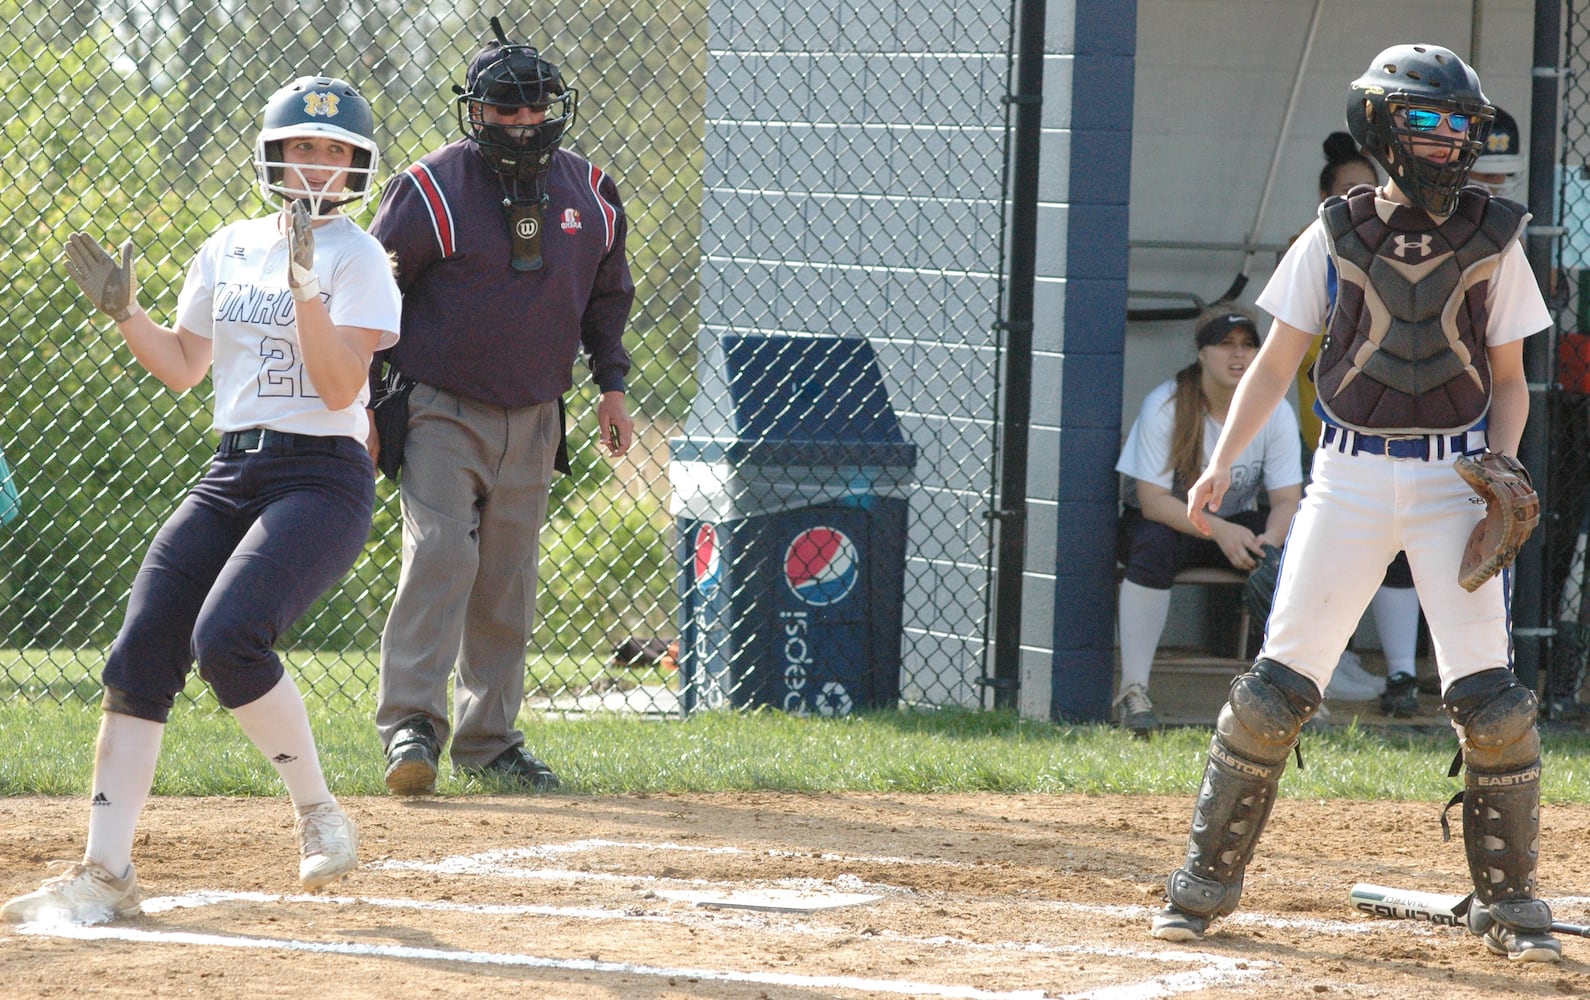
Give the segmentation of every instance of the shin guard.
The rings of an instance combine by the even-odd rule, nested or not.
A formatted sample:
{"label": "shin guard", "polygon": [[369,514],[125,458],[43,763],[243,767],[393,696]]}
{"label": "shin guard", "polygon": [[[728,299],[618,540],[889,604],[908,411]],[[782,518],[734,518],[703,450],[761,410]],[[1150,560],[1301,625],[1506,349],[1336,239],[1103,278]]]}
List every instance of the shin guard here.
{"label": "shin guard", "polygon": [[1167,898],[1174,909],[1199,918],[1212,918],[1233,913],[1239,903],[1245,871],[1275,802],[1280,779],[1303,724],[1318,708],[1322,696],[1314,682],[1277,662],[1261,658],[1253,669],[1233,680],[1231,695],[1217,722],[1189,836],[1186,862],[1167,879]]}
{"label": "shin guard", "polygon": [[1535,696],[1506,669],[1496,668],[1458,679],[1444,692],[1443,701],[1458,730],[1466,775],[1462,803],[1462,826],[1465,854],[1475,891],[1467,918],[1471,930],[1484,935],[1493,923],[1523,934],[1545,935],[1551,924],[1550,906],[1536,897],[1536,870],[1538,857],[1541,760]]}
{"label": "shin guard", "polygon": [[1217,734],[1212,741],[1203,782],[1196,802],[1185,864],[1169,876],[1166,893],[1171,904],[1189,914],[1209,918],[1227,915],[1236,909],[1242,890],[1244,874],[1273,806],[1286,759],[1270,765],[1250,761],[1231,751]]}
{"label": "shin guard", "polygon": [[[1536,898],[1536,874],[1539,839],[1540,767],[1538,762],[1508,774],[1489,774],[1468,769],[1463,800],[1462,825],[1466,859],[1474,886],[1476,902],[1485,906],[1471,908],[1470,926],[1481,934],[1486,928],[1474,926],[1489,917],[1516,931],[1547,932],[1552,921],[1549,905]],[[1477,915],[1472,910],[1489,910]]]}

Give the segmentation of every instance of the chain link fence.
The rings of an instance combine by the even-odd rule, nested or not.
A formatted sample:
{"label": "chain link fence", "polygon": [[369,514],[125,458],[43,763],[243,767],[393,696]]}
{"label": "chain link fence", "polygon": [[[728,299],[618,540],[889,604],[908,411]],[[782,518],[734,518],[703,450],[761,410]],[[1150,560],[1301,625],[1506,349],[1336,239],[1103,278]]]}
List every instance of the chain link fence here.
{"label": "chain link fence", "polygon": [[[670,451],[692,409],[720,405],[698,397],[697,377],[712,383],[713,349],[731,335],[862,336],[873,345],[904,440],[917,450],[904,546],[899,698],[911,704],[983,705],[998,358],[1009,8],[1006,4],[929,5],[916,17],[893,1],[832,0],[802,7],[681,0],[600,6],[566,0],[525,10],[389,1],[226,0],[214,5],[158,0],[0,0],[0,119],[6,130],[4,338],[0,343],[0,444],[20,492],[20,517],[0,527],[0,698],[98,699],[100,669],[147,541],[206,466],[214,448],[208,384],[176,397],[140,369],[112,329],[71,287],[59,264],[65,234],[82,229],[109,247],[130,240],[136,249],[141,301],[160,322],[170,322],[187,266],[202,241],[227,221],[261,212],[251,153],[265,97],[298,75],[322,72],[351,80],[376,108],[383,178],[458,135],[452,88],[499,13],[511,37],[539,45],[580,91],[580,118],[565,144],[616,177],[630,220],[629,253],[638,291],[628,337],[637,447],[612,464],[593,445],[594,394],[582,369],[569,405],[574,474],[557,482],[543,544],[539,624],[527,661],[532,710],[677,713],[684,698],[676,648],[695,550],[679,542]],[[398,574],[400,530],[396,491],[383,479],[370,544],[350,577],[312,609],[280,646],[304,689],[373,708],[380,633]],[[954,127],[939,125],[942,100],[955,104]],[[368,225],[376,197],[351,212]],[[975,195],[947,197],[972,179]],[[187,696],[209,698],[196,679]],[[735,677],[767,666],[741,663]]]}
{"label": "chain link fence", "polygon": [[1547,294],[1556,317],[1553,377],[1548,396],[1550,428],[1550,479],[1546,498],[1547,554],[1555,628],[1544,688],[1547,715],[1573,720],[1582,713],[1577,707],[1590,653],[1590,601],[1585,600],[1590,578],[1586,563],[1586,538],[1590,531],[1590,102],[1590,5],[1572,1],[1564,7],[1564,67],[1559,104],[1562,111],[1561,161],[1557,169],[1557,262]]}

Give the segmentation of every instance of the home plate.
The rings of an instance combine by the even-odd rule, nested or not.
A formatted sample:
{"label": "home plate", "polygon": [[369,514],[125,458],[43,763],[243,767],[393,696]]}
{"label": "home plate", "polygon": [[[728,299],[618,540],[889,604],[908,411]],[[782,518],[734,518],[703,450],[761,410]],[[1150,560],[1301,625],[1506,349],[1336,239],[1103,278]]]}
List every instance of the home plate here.
{"label": "home plate", "polygon": [[655,893],[658,897],[675,901],[693,903],[698,906],[716,908],[743,909],[776,912],[807,912],[853,906],[875,902],[883,897],[878,895],[783,889],[765,889],[727,892],[660,890]]}

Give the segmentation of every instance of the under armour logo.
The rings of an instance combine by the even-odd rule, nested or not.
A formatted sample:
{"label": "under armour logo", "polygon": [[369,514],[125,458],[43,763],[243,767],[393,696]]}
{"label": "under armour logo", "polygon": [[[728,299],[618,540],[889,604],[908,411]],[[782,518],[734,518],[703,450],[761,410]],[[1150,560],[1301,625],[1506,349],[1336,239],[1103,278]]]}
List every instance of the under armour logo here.
{"label": "under armour logo", "polygon": [[312,117],[316,116],[335,117],[338,113],[339,96],[335,94],[310,92],[304,96],[305,113]]}
{"label": "under armour logo", "polygon": [[1428,233],[1414,240],[1402,234],[1394,234],[1393,238],[1395,243],[1395,254],[1399,257],[1406,257],[1409,250],[1416,250],[1415,257],[1421,257],[1427,255],[1430,251],[1433,237]]}

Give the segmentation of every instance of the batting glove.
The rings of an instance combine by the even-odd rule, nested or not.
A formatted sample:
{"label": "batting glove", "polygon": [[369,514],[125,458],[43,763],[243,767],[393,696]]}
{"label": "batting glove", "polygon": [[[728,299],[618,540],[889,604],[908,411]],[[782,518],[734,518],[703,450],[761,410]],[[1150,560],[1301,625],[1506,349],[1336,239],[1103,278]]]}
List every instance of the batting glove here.
{"label": "batting glove", "polygon": [[288,233],[289,265],[289,287],[296,301],[305,302],[320,296],[320,285],[314,267],[314,254],[315,244],[311,218],[306,202],[296,199],[291,205]]}
{"label": "batting glove", "polygon": [[119,323],[128,320],[139,308],[136,299],[137,282],[133,267],[133,247],[130,240],[123,245],[119,264],[110,254],[85,233],[74,232],[67,237],[65,266],[69,275],[96,307]]}

